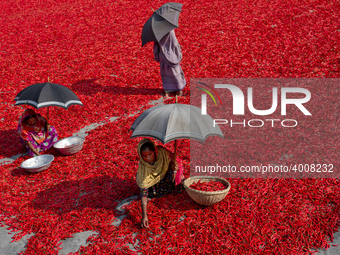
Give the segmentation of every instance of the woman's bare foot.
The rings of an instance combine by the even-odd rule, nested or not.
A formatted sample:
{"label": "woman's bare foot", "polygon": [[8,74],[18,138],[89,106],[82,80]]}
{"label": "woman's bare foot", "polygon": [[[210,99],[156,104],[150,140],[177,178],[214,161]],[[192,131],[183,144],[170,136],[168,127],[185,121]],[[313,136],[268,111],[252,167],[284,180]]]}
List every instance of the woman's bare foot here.
{"label": "woman's bare foot", "polygon": [[169,97],[170,95],[170,93],[169,92],[165,92],[164,95],[164,97]]}
{"label": "woman's bare foot", "polygon": [[179,91],[178,94],[178,96],[183,96],[183,91]]}

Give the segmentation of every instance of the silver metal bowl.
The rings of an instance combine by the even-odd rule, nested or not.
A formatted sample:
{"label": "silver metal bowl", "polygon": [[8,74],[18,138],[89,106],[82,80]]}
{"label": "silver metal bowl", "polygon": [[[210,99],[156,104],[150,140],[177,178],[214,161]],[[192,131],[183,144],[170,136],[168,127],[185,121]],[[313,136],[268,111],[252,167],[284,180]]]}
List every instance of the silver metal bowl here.
{"label": "silver metal bowl", "polygon": [[54,160],[54,156],[50,154],[44,154],[46,155],[42,155],[31,158],[26,160],[21,163],[20,167],[30,172],[40,172],[45,170],[50,166],[52,161]]}
{"label": "silver metal bowl", "polygon": [[52,146],[56,149],[62,154],[65,155],[70,155],[74,154],[78,152],[82,149],[85,138],[78,136],[71,136],[60,140]]}

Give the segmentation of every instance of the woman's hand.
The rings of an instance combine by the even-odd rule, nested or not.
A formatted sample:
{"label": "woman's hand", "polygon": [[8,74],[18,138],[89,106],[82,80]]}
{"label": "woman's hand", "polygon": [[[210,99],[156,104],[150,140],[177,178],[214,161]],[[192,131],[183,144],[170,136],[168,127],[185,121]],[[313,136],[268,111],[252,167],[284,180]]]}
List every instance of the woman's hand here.
{"label": "woman's hand", "polygon": [[49,130],[51,126],[50,124],[46,124],[46,131],[50,131]]}
{"label": "woman's hand", "polygon": [[146,197],[141,197],[141,200],[142,214],[141,227],[143,228],[147,228],[149,227],[148,223],[147,210],[147,204],[148,198]]}
{"label": "woman's hand", "polygon": [[25,141],[25,142],[30,150],[35,154],[38,156],[40,156],[41,155],[38,150],[34,148],[34,147],[30,141]]}
{"label": "woman's hand", "polygon": [[177,173],[177,171],[175,171],[173,173],[172,180],[174,183]]}
{"label": "woman's hand", "polygon": [[146,215],[142,217],[141,223],[141,227],[144,228],[149,228],[148,222],[148,218]]}
{"label": "woman's hand", "polygon": [[173,183],[175,180],[175,178],[177,173],[178,167],[178,163],[175,161],[172,165],[173,174],[172,179]]}

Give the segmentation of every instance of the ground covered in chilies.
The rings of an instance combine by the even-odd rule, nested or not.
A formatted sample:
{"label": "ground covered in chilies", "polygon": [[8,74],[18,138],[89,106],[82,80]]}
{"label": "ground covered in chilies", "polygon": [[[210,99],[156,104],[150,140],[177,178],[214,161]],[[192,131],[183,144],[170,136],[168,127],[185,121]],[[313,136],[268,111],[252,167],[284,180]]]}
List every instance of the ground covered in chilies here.
{"label": "ground covered in chilies", "polygon": [[[44,172],[36,174],[27,173],[19,167],[23,157],[10,164],[0,166],[0,221],[14,230],[22,231],[14,237],[18,240],[28,233],[36,234],[29,239],[25,254],[57,254],[62,240],[76,233],[90,230],[98,232],[89,245],[81,248],[77,254],[110,254],[133,253],[126,244],[138,242],[137,249],[147,254],[190,254],[208,253],[241,254],[308,254],[312,249],[325,248],[339,226],[340,192],[338,179],[228,179],[231,185],[230,192],[222,202],[210,207],[197,205],[185,192],[178,195],[173,194],[151,201],[148,205],[150,230],[142,230],[140,226],[141,214],[140,203],[136,200],[126,207],[127,216],[118,228],[111,224],[120,213],[114,209],[120,200],[139,193],[135,178],[138,161],[136,149],[139,139],[130,140],[129,128],[137,116],[129,115],[150,108],[149,102],[159,99],[162,89],[158,65],[153,59],[151,43],[142,48],[140,38],[143,25],[154,10],[166,2],[159,1],[125,1],[93,0],[63,1],[10,0],[1,2],[0,61],[1,86],[0,91],[0,158],[6,158],[25,151],[18,144],[17,121],[24,108],[14,106],[13,99],[18,92],[31,84],[50,81],[64,85],[74,90],[85,106],[72,106],[67,110],[54,107],[50,109],[51,120],[61,138],[71,135],[87,125],[105,121],[114,116],[120,117],[88,133],[82,152],[66,157],[53,150],[48,151],[56,157],[50,168]],[[339,15],[340,7],[336,0],[317,1],[253,1],[247,0],[217,1],[185,0],[176,34],[183,51],[182,67],[189,82],[184,91],[186,96],[180,99],[180,103],[189,103],[190,78],[227,77],[231,78],[268,77],[302,78],[339,77],[340,65],[339,45],[340,39]],[[182,139],[179,143],[179,157],[183,158],[185,175],[189,177],[190,142]],[[40,109],[40,113],[46,116],[46,109]],[[173,103],[175,99],[168,99],[165,103]],[[339,105],[335,105],[334,111],[339,110]],[[263,150],[264,155],[272,152]]]}

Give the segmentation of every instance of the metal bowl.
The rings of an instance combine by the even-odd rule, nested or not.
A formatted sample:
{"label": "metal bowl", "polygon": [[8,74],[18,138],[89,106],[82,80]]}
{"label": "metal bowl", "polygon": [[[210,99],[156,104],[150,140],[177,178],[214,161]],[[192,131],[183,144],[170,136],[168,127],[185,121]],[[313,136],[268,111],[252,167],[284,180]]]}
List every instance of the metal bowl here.
{"label": "metal bowl", "polygon": [[60,140],[52,146],[56,149],[62,154],[65,155],[70,155],[74,154],[78,152],[82,149],[85,138],[78,136],[71,136]]}
{"label": "metal bowl", "polygon": [[35,172],[40,172],[45,170],[50,166],[52,161],[54,160],[54,156],[50,154],[44,154],[46,155],[42,155],[31,158],[26,160],[21,163],[20,167],[30,172],[37,173]]}

